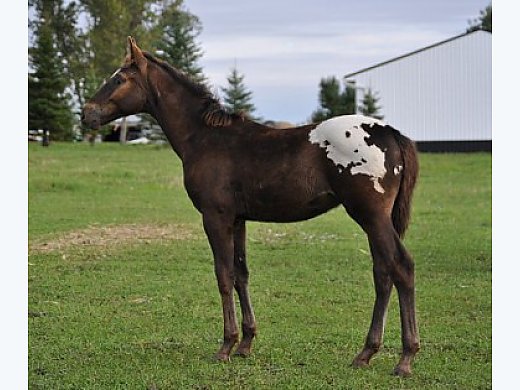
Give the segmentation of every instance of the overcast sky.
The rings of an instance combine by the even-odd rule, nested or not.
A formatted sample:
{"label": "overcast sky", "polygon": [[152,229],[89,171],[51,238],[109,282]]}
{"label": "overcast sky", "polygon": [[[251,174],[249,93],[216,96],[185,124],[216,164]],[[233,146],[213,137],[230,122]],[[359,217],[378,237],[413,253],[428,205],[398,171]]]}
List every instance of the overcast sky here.
{"label": "overcast sky", "polygon": [[468,25],[468,20],[473,19],[489,4],[490,0],[356,0],[271,0],[255,1],[221,0],[217,1],[197,0],[185,0],[186,7],[201,19],[203,30],[199,38],[204,54],[200,62],[214,87],[226,85],[226,77],[236,62],[238,70],[245,75],[245,83],[252,92],[257,114],[265,119],[285,120],[297,123],[305,122],[318,105],[318,84],[322,77],[334,75],[340,78],[346,74],[451,37],[463,33]]}

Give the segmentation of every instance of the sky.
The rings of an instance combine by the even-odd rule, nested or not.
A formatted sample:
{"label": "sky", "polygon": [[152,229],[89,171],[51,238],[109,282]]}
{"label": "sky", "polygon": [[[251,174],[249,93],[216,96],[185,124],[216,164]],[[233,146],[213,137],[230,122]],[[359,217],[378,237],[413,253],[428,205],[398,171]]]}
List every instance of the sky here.
{"label": "sky", "polygon": [[340,0],[274,0],[252,1],[222,0],[218,1],[196,0],[185,0],[185,4],[189,10],[200,18],[203,28],[198,40],[204,54],[200,62],[214,89],[221,92],[218,88],[227,85],[226,77],[234,65],[245,75],[244,83],[253,93],[253,102],[257,109],[254,114],[266,120],[288,121],[297,124],[306,122],[318,105],[319,82],[322,77],[335,76],[341,79],[344,75],[463,33],[468,26],[468,21],[477,18],[482,10],[489,4],[490,0],[366,0],[362,1]]}

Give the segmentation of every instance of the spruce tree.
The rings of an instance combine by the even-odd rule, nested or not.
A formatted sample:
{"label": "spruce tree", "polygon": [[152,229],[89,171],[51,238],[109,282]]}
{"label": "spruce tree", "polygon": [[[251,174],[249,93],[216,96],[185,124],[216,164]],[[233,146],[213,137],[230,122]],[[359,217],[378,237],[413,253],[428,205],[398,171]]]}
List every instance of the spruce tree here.
{"label": "spruce tree", "polygon": [[40,11],[39,19],[36,25],[36,38],[34,46],[30,48],[31,70],[28,74],[28,89],[29,129],[40,129],[50,131],[52,139],[69,139],[72,133],[73,116],[70,104],[70,96],[67,91],[68,79],[63,73],[63,63],[54,44],[53,30],[50,22],[51,18],[50,9],[42,7]]}
{"label": "spruce tree", "polygon": [[381,107],[377,105],[379,99],[374,92],[369,88],[366,92],[363,97],[362,104],[360,108],[361,114],[378,119],[383,119],[383,116],[379,114]]}
{"label": "spruce tree", "polygon": [[247,89],[244,83],[244,79],[245,75],[239,73],[236,66],[231,69],[231,73],[227,78],[228,86],[227,88],[223,87],[222,90],[224,94],[224,105],[229,111],[237,114],[241,113],[249,115],[256,110],[252,101],[252,92]]}
{"label": "spruce tree", "polygon": [[354,87],[348,84],[345,87],[343,91],[341,91],[341,87],[339,82],[336,77],[332,76],[333,77],[322,78],[320,82],[319,102],[320,106],[317,110],[313,112],[311,119],[314,122],[320,122],[329,118],[336,116],[356,113],[356,91]]}
{"label": "spruce tree", "polygon": [[73,108],[76,112],[82,107],[85,101],[82,88],[85,70],[90,62],[90,48],[87,47],[87,33],[78,21],[81,13],[86,10],[76,1],[62,0],[29,0],[30,17],[29,22],[29,27],[34,42],[38,35],[38,29],[41,23],[41,17],[44,17],[51,28],[53,37],[53,45],[58,56],[61,62],[60,69],[62,76],[68,80],[67,82],[71,97],[74,101]]}
{"label": "spruce tree", "polygon": [[187,10],[182,6],[183,1],[177,0],[165,8],[161,14],[158,28],[162,31],[161,38],[157,40],[156,45],[158,56],[190,76],[195,80],[199,82],[205,82],[205,77],[203,73],[202,68],[197,62],[201,57],[203,53],[196,40],[202,30],[202,25],[198,17]]}

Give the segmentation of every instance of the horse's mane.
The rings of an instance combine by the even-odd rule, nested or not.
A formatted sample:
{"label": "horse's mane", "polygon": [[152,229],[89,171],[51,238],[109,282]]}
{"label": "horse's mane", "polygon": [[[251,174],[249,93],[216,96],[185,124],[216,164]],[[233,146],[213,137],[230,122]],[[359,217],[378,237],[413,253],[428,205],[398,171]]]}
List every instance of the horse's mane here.
{"label": "horse's mane", "polygon": [[201,117],[206,124],[213,127],[226,127],[232,124],[233,119],[244,119],[245,116],[241,113],[237,114],[230,112],[224,108],[220,102],[208,88],[204,83],[197,82],[189,75],[175,68],[165,61],[157,58],[148,52],[143,52],[144,56],[150,61],[159,66],[177,81],[181,83],[203,101],[203,109],[201,113]]}

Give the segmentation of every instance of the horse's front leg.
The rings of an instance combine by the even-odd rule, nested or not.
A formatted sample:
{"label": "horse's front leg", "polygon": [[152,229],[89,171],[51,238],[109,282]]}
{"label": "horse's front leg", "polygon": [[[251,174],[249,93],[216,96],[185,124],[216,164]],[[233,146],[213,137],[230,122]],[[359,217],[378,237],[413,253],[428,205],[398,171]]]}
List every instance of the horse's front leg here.
{"label": "horse's front leg", "polygon": [[224,338],[221,346],[215,357],[219,360],[228,361],[232,350],[239,338],[239,334],[234,301],[233,291],[235,279],[234,272],[234,253],[233,228],[234,218],[215,212],[207,212],[203,214],[203,223],[214,257],[214,266],[222,302],[224,325]]}
{"label": "horse's front leg", "polygon": [[234,258],[235,280],[235,288],[238,294],[239,298],[242,315],[242,339],[237,349],[236,354],[243,357],[248,356],[251,352],[251,348],[253,340],[256,335],[256,323],[253,308],[250,300],[248,286],[249,273],[246,260],[246,229],[244,220],[236,220],[234,227]]}

